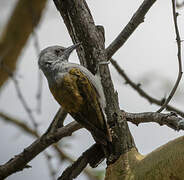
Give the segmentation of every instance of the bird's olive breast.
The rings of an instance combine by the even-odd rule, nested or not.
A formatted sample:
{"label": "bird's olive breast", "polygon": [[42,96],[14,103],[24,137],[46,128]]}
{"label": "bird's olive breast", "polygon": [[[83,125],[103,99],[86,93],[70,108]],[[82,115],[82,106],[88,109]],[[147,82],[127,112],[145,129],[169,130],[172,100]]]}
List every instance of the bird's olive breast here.
{"label": "bird's olive breast", "polygon": [[70,74],[66,74],[62,76],[62,77],[59,81],[56,86],[49,87],[53,95],[59,104],[64,108],[70,113],[74,113],[79,111],[84,102],[83,103],[83,99],[81,96],[78,88],[76,83],[77,79],[77,77]]}

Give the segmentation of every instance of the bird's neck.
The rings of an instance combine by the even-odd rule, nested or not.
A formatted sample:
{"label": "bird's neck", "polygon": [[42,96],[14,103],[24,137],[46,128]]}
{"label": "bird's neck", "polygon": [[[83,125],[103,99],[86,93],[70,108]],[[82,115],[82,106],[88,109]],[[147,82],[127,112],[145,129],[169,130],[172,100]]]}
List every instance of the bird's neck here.
{"label": "bird's neck", "polygon": [[57,63],[52,66],[46,73],[45,75],[46,75],[48,82],[50,87],[55,86],[57,83],[57,79],[59,74],[67,72],[66,71],[65,66],[66,68],[67,61],[65,62],[66,61],[62,62],[64,61]]}

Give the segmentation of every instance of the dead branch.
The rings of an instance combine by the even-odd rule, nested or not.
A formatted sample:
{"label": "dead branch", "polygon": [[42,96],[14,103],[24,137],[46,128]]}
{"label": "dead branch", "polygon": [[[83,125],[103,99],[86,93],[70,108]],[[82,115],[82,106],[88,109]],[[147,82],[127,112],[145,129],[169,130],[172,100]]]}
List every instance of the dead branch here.
{"label": "dead branch", "polygon": [[[36,95],[37,102],[37,106],[36,107],[37,113],[41,113],[41,108],[42,88],[43,87],[42,84],[43,79],[41,74],[39,70],[38,71],[38,87]],[[32,33],[34,40],[34,47],[38,58],[39,58],[40,50],[41,52],[40,44],[38,38],[37,31],[36,33],[36,28],[34,28]],[[32,22],[33,26],[36,25],[36,17],[33,10],[33,6],[32,8],[30,5],[29,10],[32,17]]]}
{"label": "dead branch", "polygon": [[[40,70],[38,70],[38,86],[36,96],[37,102],[36,109],[37,113],[41,113],[41,108],[42,96],[43,80],[42,73],[41,75]],[[39,54],[41,50],[40,48],[39,39],[38,41],[38,36],[35,29],[34,29],[33,33],[34,41],[34,46],[38,57],[39,59]]]}
{"label": "dead branch", "polygon": [[[20,87],[19,84],[18,80],[16,79],[14,74],[12,73],[11,72],[11,71],[8,66],[7,66],[3,63],[4,57],[5,56],[7,55],[5,53],[3,57],[0,56],[0,68],[4,70],[4,72],[6,72],[13,82],[18,98],[20,101],[27,114],[33,125],[35,129],[36,130],[37,130],[37,126],[38,126],[33,114],[33,113],[27,102],[24,97]],[[8,52],[7,53],[8,55]]]}

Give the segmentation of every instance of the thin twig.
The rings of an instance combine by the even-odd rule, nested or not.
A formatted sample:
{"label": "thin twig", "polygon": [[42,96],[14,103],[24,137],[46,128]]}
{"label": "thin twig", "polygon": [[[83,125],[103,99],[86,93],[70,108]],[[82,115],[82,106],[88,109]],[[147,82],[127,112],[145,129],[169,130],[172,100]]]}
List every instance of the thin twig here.
{"label": "thin twig", "polygon": [[[38,71],[38,87],[36,95],[37,102],[37,106],[36,107],[37,113],[41,113],[42,92],[43,84],[42,86],[43,82],[42,84],[43,79],[41,74],[39,70]],[[41,50],[40,45],[38,38],[38,36],[35,28],[33,28],[33,32],[32,33],[34,41],[34,46],[36,51],[37,57],[38,58],[39,58],[40,50]],[[29,6],[28,9],[31,15],[32,19],[32,26],[35,27],[36,22],[36,18],[34,13],[33,8],[32,6]]]}
{"label": "thin twig", "polygon": [[14,76],[14,75],[9,69],[3,62],[4,57],[9,53],[9,49],[3,53],[0,57],[0,66],[9,76],[12,80],[16,90],[17,94],[17,95],[23,106],[29,117],[32,122],[32,123],[35,128],[36,131],[37,128],[37,124],[35,119],[30,108],[29,107],[23,95],[19,86],[19,84],[17,80]]}
{"label": "thin twig", "polygon": [[47,164],[50,174],[50,177],[54,180],[56,180],[56,175],[57,173],[55,169],[54,169],[51,161],[52,157],[49,153],[45,152],[44,151],[45,158],[46,156]]}
{"label": "thin twig", "polygon": [[181,42],[179,30],[177,22],[177,18],[179,14],[177,13],[176,12],[175,4],[175,0],[172,0],[172,4],[173,16],[175,31],[176,35],[176,39],[178,51],[177,57],[178,55],[178,76],[175,84],[173,88],[168,97],[162,106],[157,112],[162,112],[166,107],[174,95],[177,89],[181,79],[183,71],[182,73],[182,67],[181,52]]}
{"label": "thin twig", "polygon": [[[121,76],[122,77],[125,79],[126,84],[128,84],[139,93],[139,95],[145,98],[151,103],[152,103],[156,104],[160,106],[164,103],[163,102],[162,100],[157,100],[159,99],[154,98],[148,94],[141,88],[141,84],[137,84],[130,79],[126,74],[124,71],[115,60],[111,58],[111,60],[110,60],[112,64],[117,71]],[[184,112],[170,105],[167,105],[166,108],[168,111],[172,111],[175,112],[181,116],[184,117]]]}
{"label": "thin twig", "polygon": [[11,76],[12,81],[13,80],[16,91],[19,98],[23,106],[29,117],[32,122],[32,123],[36,131],[38,127],[38,125],[35,119],[31,109],[29,107],[24,97],[23,96],[23,95],[19,86],[19,84],[17,80],[14,76]]}
{"label": "thin twig", "polygon": [[[42,96],[43,82],[43,78],[39,70],[38,71],[38,86],[36,95],[37,103],[36,107],[37,113],[41,113],[41,108]],[[34,45],[36,52],[38,58],[39,58],[40,48],[40,46],[37,34],[35,28],[33,32],[33,34],[32,32],[34,39]]]}
{"label": "thin twig", "polygon": [[14,76],[14,75],[9,69],[3,62],[2,60],[1,62],[1,58],[3,58],[2,56],[0,59],[1,65],[0,63],[0,67],[4,69],[12,80],[16,90],[17,94],[17,95],[19,99],[22,104],[23,107],[27,113],[35,129],[37,129],[37,125],[38,126],[35,119],[31,109],[30,110],[29,106],[26,101],[22,93],[21,89],[17,80]]}

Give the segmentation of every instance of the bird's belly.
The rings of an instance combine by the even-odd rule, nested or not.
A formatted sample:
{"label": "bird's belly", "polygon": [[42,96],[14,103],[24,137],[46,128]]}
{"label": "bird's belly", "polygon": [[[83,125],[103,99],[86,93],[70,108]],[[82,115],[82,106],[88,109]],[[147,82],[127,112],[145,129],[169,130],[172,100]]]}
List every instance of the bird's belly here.
{"label": "bird's belly", "polygon": [[63,77],[62,81],[60,81],[59,85],[58,85],[55,87],[50,87],[50,89],[53,95],[56,100],[67,112],[71,113],[75,113],[81,110],[83,103],[84,103],[77,86],[76,83],[76,78],[67,74]]}

